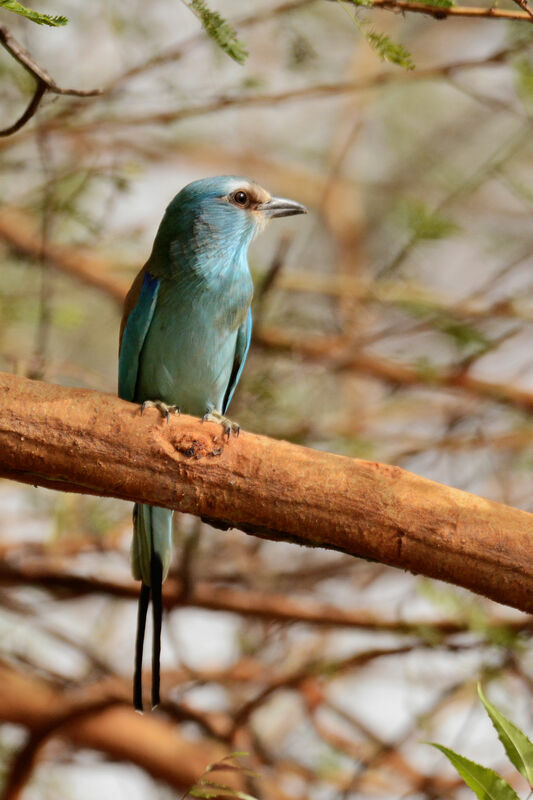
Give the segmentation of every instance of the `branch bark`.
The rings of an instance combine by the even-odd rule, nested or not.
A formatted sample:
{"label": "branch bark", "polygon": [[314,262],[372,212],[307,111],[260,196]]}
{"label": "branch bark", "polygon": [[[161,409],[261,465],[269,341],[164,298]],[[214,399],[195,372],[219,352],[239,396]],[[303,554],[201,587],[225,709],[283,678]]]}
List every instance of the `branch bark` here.
{"label": "branch bark", "polygon": [[329,454],[247,433],[226,443],[219,427],[184,415],[167,423],[153,410],[140,417],[138,407],[114,397],[86,390],[74,390],[1,373],[0,378],[0,476],[57,489],[142,501],[199,515],[223,527],[234,527],[261,537],[332,549],[445,580],[525,611],[533,612],[533,515],[419,477],[397,467]]}

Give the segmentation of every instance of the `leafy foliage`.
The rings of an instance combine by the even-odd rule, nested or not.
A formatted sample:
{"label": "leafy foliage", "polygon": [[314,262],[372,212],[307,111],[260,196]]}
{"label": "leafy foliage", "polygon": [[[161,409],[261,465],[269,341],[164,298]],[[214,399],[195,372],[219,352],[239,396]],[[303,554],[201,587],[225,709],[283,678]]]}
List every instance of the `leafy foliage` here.
{"label": "leafy foliage", "polygon": [[409,70],[415,69],[415,65],[409,52],[402,44],[393,42],[385,33],[378,33],[372,25],[368,27],[365,25],[362,30],[364,36],[367,42],[382,60],[390,62]]}
{"label": "leafy foliage", "polygon": [[[528,737],[493,705],[488,701],[483,692],[480,684],[478,684],[478,695],[486,711],[492,722],[509,760],[513,765],[526,779],[531,787],[533,785],[533,744]],[[448,758],[459,774],[480,800],[519,800],[518,795],[504,779],[494,771],[476,763],[440,744],[429,743],[438,749]]]}
{"label": "leafy foliage", "polygon": [[454,221],[439,212],[431,210],[422,202],[414,198],[408,198],[401,206],[400,213],[412,235],[421,240],[437,240],[445,238],[457,232],[460,228]]}
{"label": "leafy foliage", "polygon": [[519,800],[518,796],[509,784],[494,771],[474,762],[446,747],[435,743],[429,743],[438,749],[448,758],[459,774],[480,800]]}
{"label": "leafy foliage", "polygon": [[509,720],[493,705],[488,701],[483,692],[480,684],[478,684],[478,694],[494,726],[509,759],[514,766],[528,781],[529,785],[533,787],[533,744],[527,736]]}
{"label": "leafy foliage", "polygon": [[463,351],[467,350],[472,354],[479,355],[489,350],[491,346],[490,340],[480,331],[474,326],[462,321],[457,320],[447,313],[442,312],[437,315],[433,322],[434,327],[451,338],[454,344],[459,351]]}
{"label": "leafy foliage", "polygon": [[24,6],[16,0],[0,0],[0,7],[18,14],[38,24],[54,27],[63,26],[67,24],[68,18],[61,16],[53,16],[35,11]]}
{"label": "leafy foliage", "polygon": [[401,309],[414,318],[427,320],[434,329],[448,336],[461,354],[480,355],[490,350],[492,344],[490,339],[485,334],[472,324],[454,317],[451,313],[435,307],[432,303],[419,300],[403,299],[396,304]]}
{"label": "leafy foliage", "polygon": [[208,36],[228,55],[239,64],[243,64],[249,54],[244,44],[238,39],[236,31],[232,27],[219,13],[209,8],[205,0],[183,0],[189,9],[196,15],[201,22],[204,29]]}
{"label": "leafy foliage", "polygon": [[[378,55],[382,60],[390,62],[409,70],[413,70],[415,65],[409,52],[403,45],[394,42],[384,33],[377,32],[371,22],[359,18],[357,13],[351,14],[344,4],[343,0],[337,0],[345,10],[366,40],[369,45]],[[351,5],[366,8],[370,8],[374,5],[370,0],[349,0]]]}

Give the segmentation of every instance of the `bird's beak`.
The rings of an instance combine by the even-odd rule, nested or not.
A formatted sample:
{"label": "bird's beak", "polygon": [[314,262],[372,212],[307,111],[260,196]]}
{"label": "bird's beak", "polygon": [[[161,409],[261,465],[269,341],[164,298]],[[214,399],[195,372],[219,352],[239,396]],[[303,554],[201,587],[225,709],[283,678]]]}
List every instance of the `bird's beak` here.
{"label": "bird's beak", "polygon": [[307,212],[307,208],[303,205],[297,202],[284,198],[273,197],[268,201],[257,206],[257,210],[261,211],[268,218],[282,217],[308,213]]}

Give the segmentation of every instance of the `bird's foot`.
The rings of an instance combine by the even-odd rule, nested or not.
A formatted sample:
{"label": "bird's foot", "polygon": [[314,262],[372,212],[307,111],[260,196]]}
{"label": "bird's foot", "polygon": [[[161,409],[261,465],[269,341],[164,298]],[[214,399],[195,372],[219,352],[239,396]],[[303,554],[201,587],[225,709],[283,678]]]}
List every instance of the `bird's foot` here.
{"label": "bird's foot", "polygon": [[181,412],[179,407],[175,405],[169,405],[159,400],[151,401],[153,400],[147,400],[142,403],[141,408],[141,416],[147,408],[157,408],[159,411],[162,417],[166,417],[167,423],[168,423],[171,413],[180,414]]}
{"label": "bird's foot", "polygon": [[228,441],[233,433],[238,438],[240,431],[240,427],[241,426],[222,415],[218,410],[213,409],[205,414],[202,421],[204,422],[208,421],[218,423],[222,425],[224,432],[228,439]]}

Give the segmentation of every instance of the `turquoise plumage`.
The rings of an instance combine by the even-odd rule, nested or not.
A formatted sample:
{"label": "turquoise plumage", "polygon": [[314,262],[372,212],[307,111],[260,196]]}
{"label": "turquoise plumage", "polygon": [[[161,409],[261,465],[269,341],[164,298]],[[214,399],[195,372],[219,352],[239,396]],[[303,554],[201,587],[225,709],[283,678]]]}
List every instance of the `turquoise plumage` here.
{"label": "turquoise plumage", "polygon": [[[122,323],[119,368],[119,397],[142,404],[142,409],[155,405],[164,416],[179,410],[185,413],[220,422],[226,435],[238,434],[238,426],[224,416],[241,375],[249,348],[252,328],[251,306],[253,285],[247,261],[248,247],[254,235],[269,218],[305,213],[306,209],[294,201],[273,197],[254,182],[242,178],[224,176],[195,181],[184,188],[170,203],[159,228],[150,257],[134,282],[126,299]],[[142,711],[142,655],[148,605],[151,596],[153,612],[152,707],[159,703],[159,660],[162,609],[161,586],[169,570],[172,551],[172,510],[136,504],[134,508],[134,534],[132,548],[132,569],[134,577],[142,581],[139,607],[134,684],[134,705]]]}

